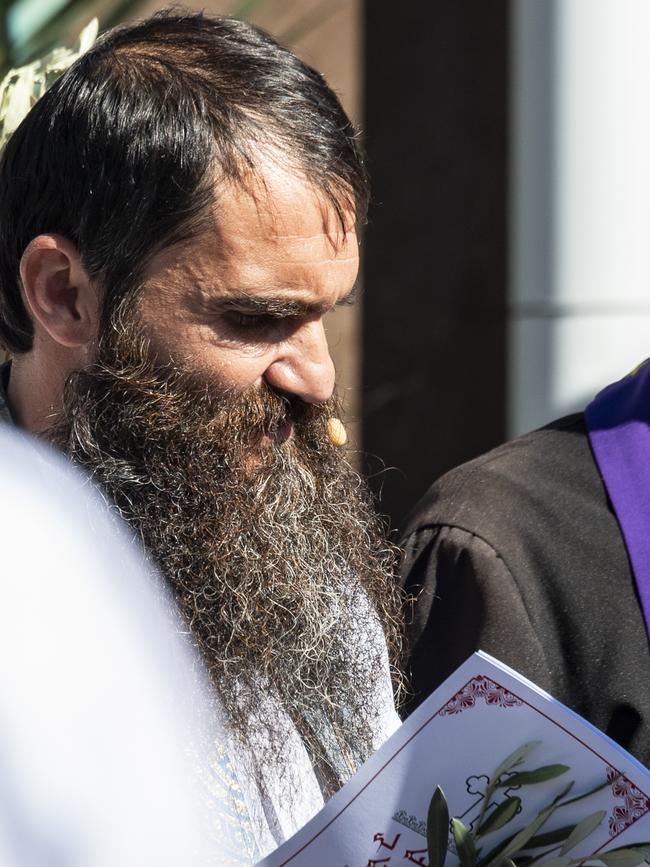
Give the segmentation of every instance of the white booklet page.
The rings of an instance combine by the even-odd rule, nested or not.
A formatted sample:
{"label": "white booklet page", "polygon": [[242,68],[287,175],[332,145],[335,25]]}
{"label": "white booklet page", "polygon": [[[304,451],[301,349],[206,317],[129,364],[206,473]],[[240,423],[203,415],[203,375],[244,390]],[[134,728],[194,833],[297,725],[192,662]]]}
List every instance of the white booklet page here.
{"label": "white booklet page", "polygon": [[[514,671],[481,651],[473,655],[405,721],[388,741],[300,832],[259,863],[258,867],[403,867],[413,864],[429,867],[426,832],[427,812],[436,786],[443,788],[451,816],[457,817],[471,830],[506,797],[521,797],[520,812],[510,824],[485,836],[485,851],[493,847],[533,820],[541,809],[572,780],[575,786],[563,801],[602,785],[596,794],[556,811],[544,825],[543,832],[574,824],[595,812],[603,811],[603,818],[596,829],[570,855],[579,856],[650,840],[650,772],[600,731]],[[541,741],[527,754],[525,764],[512,772],[559,764],[567,765],[570,770],[541,784],[498,788],[484,806],[486,787],[499,764],[524,742]],[[445,867],[456,867],[459,861],[451,836]]]}

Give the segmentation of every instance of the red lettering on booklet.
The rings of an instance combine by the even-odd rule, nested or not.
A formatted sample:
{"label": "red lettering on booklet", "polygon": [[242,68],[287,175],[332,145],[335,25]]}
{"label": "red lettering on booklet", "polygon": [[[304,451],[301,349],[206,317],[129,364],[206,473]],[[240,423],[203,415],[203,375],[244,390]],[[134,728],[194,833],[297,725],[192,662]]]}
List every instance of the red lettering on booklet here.
{"label": "red lettering on booklet", "polygon": [[390,850],[394,850],[397,843],[401,837],[401,833],[397,833],[391,844],[387,842],[383,833],[378,833],[374,835],[373,840],[375,842],[379,842],[381,847],[386,848]]}
{"label": "red lettering on booklet", "polygon": [[[381,867],[390,863],[392,858],[397,858],[397,861],[392,861],[393,865],[401,864],[403,865],[408,862],[418,865],[418,867],[429,867],[426,858],[428,851],[426,847],[421,849],[406,849],[401,857],[398,855],[389,855],[385,857],[370,858],[364,867]],[[379,832],[373,836],[373,842],[378,843],[378,849],[387,849],[393,853],[402,835],[401,833],[397,833],[392,841],[388,841],[383,833]]]}
{"label": "red lettering on booklet", "polygon": [[[428,851],[426,847],[422,849],[412,850],[406,850],[404,856],[405,859],[421,867],[428,867],[425,857]],[[418,855],[420,856],[418,858],[414,857]]]}

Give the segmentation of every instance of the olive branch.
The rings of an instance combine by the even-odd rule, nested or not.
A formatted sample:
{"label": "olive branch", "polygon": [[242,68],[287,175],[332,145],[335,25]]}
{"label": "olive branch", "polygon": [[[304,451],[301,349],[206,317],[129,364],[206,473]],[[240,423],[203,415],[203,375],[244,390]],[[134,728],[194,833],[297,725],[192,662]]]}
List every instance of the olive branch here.
{"label": "olive branch", "polygon": [[568,797],[576,781],[568,782],[526,827],[515,832],[492,848],[487,848],[485,838],[509,824],[520,811],[522,799],[514,794],[490,808],[492,797],[498,789],[537,785],[560,777],[570,770],[569,766],[561,764],[544,765],[531,770],[520,769],[527,757],[542,741],[532,741],[524,744],[504,759],[491,776],[483,794],[482,807],[474,830],[468,829],[458,817],[450,817],[446,799],[442,789],[437,786],[431,800],[427,817],[427,836],[429,867],[445,867],[450,827],[461,867],[569,867],[582,867],[599,864],[605,867],[637,867],[650,857],[650,841],[576,857],[570,855],[573,849],[588,838],[601,824],[607,813],[604,809],[591,813],[577,823],[546,832],[541,831],[548,820],[564,807],[587,798],[610,785],[614,780],[608,780],[576,796]]}
{"label": "olive branch", "polygon": [[98,22],[95,17],[82,31],[74,49],[57,47],[41,58],[19,68],[10,70],[0,82],[0,150],[35,103],[62,73],[67,69],[94,44],[98,31]]}

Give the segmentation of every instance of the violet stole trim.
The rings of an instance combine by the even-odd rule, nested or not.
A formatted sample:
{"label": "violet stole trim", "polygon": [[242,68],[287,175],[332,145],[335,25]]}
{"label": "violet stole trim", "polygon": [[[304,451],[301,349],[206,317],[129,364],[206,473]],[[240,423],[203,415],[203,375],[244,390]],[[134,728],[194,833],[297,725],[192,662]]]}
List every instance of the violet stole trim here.
{"label": "violet stole trim", "polygon": [[628,553],[642,608],[648,636],[650,637],[650,364],[647,362],[636,372],[609,386],[599,393],[584,412],[591,446],[608,494],[614,509]]}

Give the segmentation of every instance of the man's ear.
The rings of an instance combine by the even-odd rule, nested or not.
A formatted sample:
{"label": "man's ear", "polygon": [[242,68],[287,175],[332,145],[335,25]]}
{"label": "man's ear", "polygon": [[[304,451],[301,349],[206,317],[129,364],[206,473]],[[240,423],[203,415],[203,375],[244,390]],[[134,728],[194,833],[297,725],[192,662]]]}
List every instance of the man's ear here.
{"label": "man's ear", "polygon": [[35,321],[45,330],[52,340],[61,346],[72,348],[82,347],[94,340],[97,332],[99,305],[96,288],[92,286],[78,251],[74,245],[61,235],[38,235],[32,240],[23,253],[20,264],[20,274],[25,300]]}

